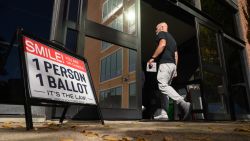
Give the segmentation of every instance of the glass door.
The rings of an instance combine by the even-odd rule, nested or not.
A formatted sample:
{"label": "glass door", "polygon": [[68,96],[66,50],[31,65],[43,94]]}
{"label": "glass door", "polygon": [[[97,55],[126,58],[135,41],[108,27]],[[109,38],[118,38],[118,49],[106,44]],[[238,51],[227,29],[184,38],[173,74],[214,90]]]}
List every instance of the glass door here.
{"label": "glass door", "polygon": [[206,118],[209,120],[221,120],[230,119],[230,117],[228,113],[227,102],[226,98],[227,98],[226,80],[225,73],[223,68],[223,64],[221,60],[220,42],[217,28],[197,19],[196,21],[198,32],[198,41],[200,56],[201,73],[202,79],[202,90],[205,106]]}
{"label": "glass door", "polygon": [[248,90],[249,92],[247,81],[247,76],[245,72],[245,66],[243,61],[244,43],[243,45],[232,39],[226,35],[224,35],[224,40],[223,44],[224,56],[227,72],[228,79],[228,83],[230,98],[230,105],[233,112],[232,113],[232,117],[235,119],[239,119],[243,118],[243,119],[248,116],[250,112],[249,105],[249,101]]}

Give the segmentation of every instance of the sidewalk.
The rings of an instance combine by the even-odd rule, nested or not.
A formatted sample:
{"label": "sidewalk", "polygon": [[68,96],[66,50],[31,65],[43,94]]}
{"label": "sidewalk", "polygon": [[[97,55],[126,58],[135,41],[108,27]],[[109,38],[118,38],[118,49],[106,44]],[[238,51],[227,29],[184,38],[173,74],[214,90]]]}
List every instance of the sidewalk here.
{"label": "sidewalk", "polygon": [[47,122],[34,123],[34,130],[26,131],[24,122],[6,122],[0,123],[0,141],[250,141],[250,122],[165,122],[158,122],[152,121],[148,122],[132,121],[105,121],[105,125],[101,125],[101,123],[97,122],[84,122],[70,121],[66,122],[62,125],[58,125],[58,121],[45,121]]}

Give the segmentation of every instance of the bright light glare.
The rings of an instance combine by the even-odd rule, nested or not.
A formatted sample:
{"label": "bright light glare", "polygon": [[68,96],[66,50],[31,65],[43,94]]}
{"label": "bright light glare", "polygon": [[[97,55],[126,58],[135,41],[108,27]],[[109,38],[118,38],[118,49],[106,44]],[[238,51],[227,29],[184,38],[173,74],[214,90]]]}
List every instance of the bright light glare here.
{"label": "bright light glare", "polygon": [[128,21],[129,22],[133,23],[135,20],[135,11],[133,10],[129,10],[126,14],[126,18]]}

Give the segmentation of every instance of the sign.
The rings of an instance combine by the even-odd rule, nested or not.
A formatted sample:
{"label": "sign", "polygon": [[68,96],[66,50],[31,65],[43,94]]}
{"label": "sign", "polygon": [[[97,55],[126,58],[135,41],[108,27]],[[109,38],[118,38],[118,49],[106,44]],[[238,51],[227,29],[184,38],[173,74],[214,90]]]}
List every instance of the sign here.
{"label": "sign", "polygon": [[30,98],[35,98],[51,100],[75,103],[96,105],[96,101],[91,85],[89,76],[87,73],[84,61],[51,47],[25,36],[23,36],[23,46],[26,65],[27,73],[28,86],[30,93]]}

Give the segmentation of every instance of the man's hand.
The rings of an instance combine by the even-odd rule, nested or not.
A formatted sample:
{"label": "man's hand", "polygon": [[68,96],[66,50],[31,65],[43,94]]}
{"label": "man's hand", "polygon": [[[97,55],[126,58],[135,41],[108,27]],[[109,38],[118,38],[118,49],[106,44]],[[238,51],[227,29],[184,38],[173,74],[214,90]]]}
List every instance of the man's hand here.
{"label": "man's hand", "polygon": [[152,57],[147,63],[150,65],[154,62],[154,59]]}
{"label": "man's hand", "polygon": [[173,76],[173,77],[177,77],[177,69],[175,69]]}

